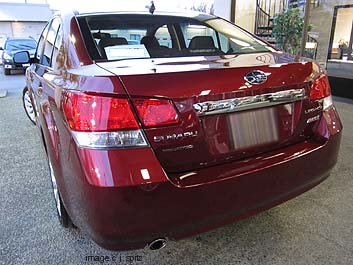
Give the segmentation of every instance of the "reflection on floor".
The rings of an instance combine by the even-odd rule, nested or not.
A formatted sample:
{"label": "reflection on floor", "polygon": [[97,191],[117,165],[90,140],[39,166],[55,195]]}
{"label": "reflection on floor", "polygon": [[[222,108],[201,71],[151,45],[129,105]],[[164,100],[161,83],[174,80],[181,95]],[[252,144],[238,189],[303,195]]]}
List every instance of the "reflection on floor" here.
{"label": "reflection on floor", "polygon": [[[329,79],[331,87],[332,94],[335,96],[342,97],[346,98],[353,99],[353,79],[347,78],[343,78],[331,76],[329,76]],[[352,69],[351,71],[353,72],[353,68]],[[353,67],[353,63],[352,66]]]}

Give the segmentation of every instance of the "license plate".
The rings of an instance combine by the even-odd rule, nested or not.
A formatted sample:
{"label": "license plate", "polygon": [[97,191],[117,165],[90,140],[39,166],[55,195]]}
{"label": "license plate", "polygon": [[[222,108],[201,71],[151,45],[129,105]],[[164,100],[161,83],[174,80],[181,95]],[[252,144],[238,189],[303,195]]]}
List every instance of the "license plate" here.
{"label": "license plate", "polygon": [[278,117],[276,108],[263,108],[258,110],[247,111],[230,114],[228,117],[228,123],[230,142],[232,143],[234,150],[243,149],[277,142],[279,140]]}
{"label": "license plate", "polygon": [[29,67],[31,65],[28,63],[26,64],[21,65],[24,67]]}

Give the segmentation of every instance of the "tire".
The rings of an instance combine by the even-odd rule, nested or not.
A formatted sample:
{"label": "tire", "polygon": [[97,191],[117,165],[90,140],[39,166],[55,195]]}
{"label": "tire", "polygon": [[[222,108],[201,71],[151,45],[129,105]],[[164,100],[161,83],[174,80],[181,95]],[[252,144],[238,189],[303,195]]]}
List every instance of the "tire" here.
{"label": "tire", "polygon": [[22,97],[22,101],[25,112],[27,116],[33,125],[36,125],[35,117],[35,113],[34,110],[30,96],[29,91],[27,87],[26,86],[23,90]]}
{"label": "tire", "polygon": [[50,174],[54,199],[55,201],[57,215],[60,223],[64,228],[73,228],[75,227],[71,220],[71,219],[65,208],[64,204],[62,202],[61,196],[57,184],[54,171],[51,162],[48,160]]}
{"label": "tire", "polygon": [[11,75],[11,70],[9,69],[4,69],[4,73],[7,77],[7,75]]}

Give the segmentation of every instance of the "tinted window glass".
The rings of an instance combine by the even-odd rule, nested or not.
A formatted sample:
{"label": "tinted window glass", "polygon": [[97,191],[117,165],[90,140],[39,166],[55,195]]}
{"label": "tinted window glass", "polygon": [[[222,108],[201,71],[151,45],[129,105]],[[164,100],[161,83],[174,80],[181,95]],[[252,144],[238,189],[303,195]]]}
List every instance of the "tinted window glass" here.
{"label": "tinted window glass", "polygon": [[142,58],[174,57],[187,56],[206,56],[230,54],[239,54],[261,52],[274,51],[263,42],[230,23],[224,20],[217,18],[206,19],[201,21],[193,18],[168,16],[133,15],[121,14],[108,15],[100,15],[79,18],[80,26],[84,36],[85,41],[92,59],[97,60],[112,60]]}
{"label": "tinted window glass", "polygon": [[59,23],[59,18],[58,20],[57,18],[53,20],[49,30],[48,33],[44,48],[41,64],[47,66],[51,66],[51,58],[55,41],[58,29],[60,24]]}
{"label": "tinted window glass", "polygon": [[31,39],[14,39],[12,40],[8,40],[6,43],[5,49],[10,50],[27,50],[36,49],[36,47],[37,45],[35,40]]}
{"label": "tinted window glass", "polygon": [[206,21],[207,25],[213,28],[218,34],[220,41],[221,46],[220,49],[228,54],[240,54],[270,51],[274,49],[266,45],[266,43],[254,38],[251,34],[247,33],[225,20],[217,18]]}
{"label": "tinted window glass", "polygon": [[186,43],[186,47],[189,47],[192,40],[198,37],[209,37],[203,39],[212,39],[213,42],[216,47],[217,43],[216,31],[208,26],[198,25],[194,23],[183,23],[182,22],[181,27],[184,37]]}
{"label": "tinted window glass", "polygon": [[36,56],[38,60],[39,62],[42,55],[43,50],[46,37],[48,32],[49,26],[50,24],[48,23],[44,29],[39,39],[39,40],[36,53]]}
{"label": "tinted window glass", "polygon": [[60,63],[63,58],[60,58],[63,56],[60,56],[60,50],[62,42],[62,30],[60,25],[58,31],[55,41],[55,43],[53,48],[53,52],[51,62],[52,67],[56,69],[61,67],[62,64]]}
{"label": "tinted window glass", "polygon": [[149,57],[148,53],[143,44],[140,43],[144,41],[143,39],[147,33],[147,29],[142,27],[120,27],[114,29],[92,30],[90,34],[94,37],[96,43],[96,47],[102,58],[108,58],[112,60],[117,59],[121,59],[134,57],[138,58],[145,57]]}
{"label": "tinted window glass", "polygon": [[156,37],[160,45],[163,46],[170,48],[172,48],[172,40],[168,30],[167,26],[163,26],[159,28],[158,29],[155,34]]}

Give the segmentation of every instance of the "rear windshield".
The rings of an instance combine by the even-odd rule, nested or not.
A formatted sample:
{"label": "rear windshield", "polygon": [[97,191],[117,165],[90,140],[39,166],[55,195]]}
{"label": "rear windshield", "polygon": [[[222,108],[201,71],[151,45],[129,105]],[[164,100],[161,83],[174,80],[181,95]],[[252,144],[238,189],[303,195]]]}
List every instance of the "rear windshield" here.
{"label": "rear windshield", "polygon": [[137,15],[115,14],[104,15],[99,15],[80,17],[79,22],[88,50],[92,59],[97,60],[114,60],[129,59],[204,56],[242,54],[273,51],[273,49],[243,30],[224,20],[219,18],[213,18],[202,21],[191,18],[167,16]]}
{"label": "rear windshield", "polygon": [[15,40],[8,40],[6,43],[5,49],[10,50],[25,50],[36,49],[36,41],[31,39],[17,39]]}

